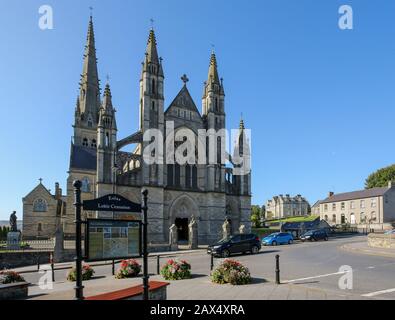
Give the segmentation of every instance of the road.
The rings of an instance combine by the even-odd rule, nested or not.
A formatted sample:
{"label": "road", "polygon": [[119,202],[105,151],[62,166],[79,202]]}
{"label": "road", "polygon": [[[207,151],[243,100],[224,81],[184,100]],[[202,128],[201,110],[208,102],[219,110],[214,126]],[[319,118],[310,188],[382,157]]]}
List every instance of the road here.
{"label": "road", "polygon": [[[352,295],[363,298],[386,299],[395,299],[395,259],[350,252],[345,251],[340,248],[344,244],[356,241],[366,241],[366,237],[362,236],[347,238],[333,238],[326,242],[301,243],[272,247],[263,247],[260,253],[255,255],[237,255],[231,257],[247,265],[253,278],[273,282],[275,278],[275,255],[280,255],[281,282],[289,284],[317,289],[343,296]],[[210,256],[203,252],[176,256],[191,263],[193,274],[198,275],[208,275],[210,271]],[[344,290],[339,288],[339,279],[345,274],[339,271],[342,266],[348,266],[352,268],[352,289]],[[95,276],[101,277],[111,275],[111,265],[95,267]],[[65,283],[67,270],[57,270],[55,274],[56,283]],[[41,275],[37,273],[22,274],[28,282],[37,284]],[[156,274],[156,259],[150,257],[149,271],[152,275]],[[39,293],[39,287],[32,287],[32,293]],[[217,263],[223,259],[215,259]],[[161,264],[165,259],[163,258]]]}

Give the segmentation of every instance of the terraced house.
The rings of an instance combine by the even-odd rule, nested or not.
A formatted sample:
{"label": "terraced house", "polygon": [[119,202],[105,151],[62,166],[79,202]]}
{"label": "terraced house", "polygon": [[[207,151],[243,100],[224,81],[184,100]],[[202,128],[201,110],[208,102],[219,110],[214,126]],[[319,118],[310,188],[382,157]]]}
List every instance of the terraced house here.
{"label": "terraced house", "polygon": [[325,200],[320,201],[319,206],[320,217],[332,225],[341,224],[350,224],[361,229],[367,228],[377,230],[392,229],[392,226],[395,222],[395,183],[389,182],[387,187],[369,189],[351,192],[335,194],[331,191]]}

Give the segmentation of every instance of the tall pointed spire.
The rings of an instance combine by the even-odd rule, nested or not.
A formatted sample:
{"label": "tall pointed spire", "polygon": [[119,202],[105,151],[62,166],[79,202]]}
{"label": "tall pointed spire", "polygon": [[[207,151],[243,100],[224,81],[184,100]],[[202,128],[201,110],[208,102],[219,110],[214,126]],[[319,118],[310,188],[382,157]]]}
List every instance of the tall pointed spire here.
{"label": "tall pointed spire", "polygon": [[98,74],[94,32],[93,21],[92,15],[91,14],[88,27],[87,42],[85,48],[84,56],[83,69],[81,76],[80,87],[80,107],[82,116],[86,121],[89,117],[95,123],[97,124],[98,118],[98,113],[100,106],[100,91]]}
{"label": "tall pointed spire", "polygon": [[151,28],[148,39],[146,52],[147,56],[147,60],[150,64],[151,63],[159,65],[159,59],[157,49],[156,37],[155,36],[154,30],[155,29]]}
{"label": "tall pointed spire", "polygon": [[99,118],[99,127],[107,127],[112,128],[116,130],[117,126],[116,127],[115,110],[113,107],[112,100],[112,96],[110,86],[108,80],[107,82],[104,91],[102,105],[100,109]]}
{"label": "tall pointed spire", "polygon": [[216,56],[214,51],[212,51],[210,61],[208,76],[208,84],[216,84],[220,85],[220,82],[217,69],[217,63]]}
{"label": "tall pointed spire", "polygon": [[107,82],[106,86],[105,86],[103,99],[102,106],[106,111],[112,111],[113,109],[112,102],[112,98],[110,86],[108,82]]}

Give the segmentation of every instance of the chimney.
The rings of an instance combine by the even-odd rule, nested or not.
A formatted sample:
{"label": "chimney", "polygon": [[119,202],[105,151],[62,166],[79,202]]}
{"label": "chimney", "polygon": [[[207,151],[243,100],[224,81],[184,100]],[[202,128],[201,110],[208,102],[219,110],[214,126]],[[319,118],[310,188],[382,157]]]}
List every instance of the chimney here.
{"label": "chimney", "polygon": [[388,183],[388,188],[391,188],[389,189],[394,188],[395,188],[395,184],[391,179]]}
{"label": "chimney", "polygon": [[333,196],[334,194],[334,192],[330,191],[328,194],[328,196],[329,198]]}

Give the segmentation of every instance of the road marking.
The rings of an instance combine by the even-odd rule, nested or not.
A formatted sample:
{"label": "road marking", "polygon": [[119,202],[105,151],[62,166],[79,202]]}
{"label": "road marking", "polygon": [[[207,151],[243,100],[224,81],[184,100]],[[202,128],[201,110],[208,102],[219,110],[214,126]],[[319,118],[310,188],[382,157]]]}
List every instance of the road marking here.
{"label": "road marking", "polygon": [[347,271],[341,271],[343,272],[339,272],[327,274],[315,276],[304,278],[297,279],[284,281],[284,283],[289,283],[302,281],[314,279],[319,278],[327,277],[335,275],[341,275],[347,273]]}
{"label": "road marking", "polygon": [[384,294],[395,292],[395,288],[391,289],[389,289],[380,291],[372,292],[373,293],[364,294],[361,296],[366,297],[372,297]]}
{"label": "road marking", "polygon": [[373,266],[371,266],[366,269],[375,269],[377,267]]}

